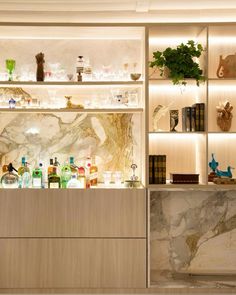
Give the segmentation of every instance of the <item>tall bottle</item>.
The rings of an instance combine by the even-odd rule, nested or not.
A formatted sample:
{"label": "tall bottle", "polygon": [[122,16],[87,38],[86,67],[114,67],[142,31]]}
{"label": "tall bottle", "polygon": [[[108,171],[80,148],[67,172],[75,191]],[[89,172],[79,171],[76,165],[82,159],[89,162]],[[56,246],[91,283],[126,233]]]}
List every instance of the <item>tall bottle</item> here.
{"label": "tall bottle", "polygon": [[60,188],[61,186],[60,175],[59,177],[58,170],[58,165],[57,158],[55,158],[55,160],[52,166],[51,165],[51,158],[50,161],[50,165],[48,171],[49,172],[48,177],[48,188]]}
{"label": "tall bottle", "polygon": [[79,166],[81,167],[78,167],[78,176],[77,178],[80,184],[79,187],[82,188],[86,189],[86,183],[85,170],[83,166]]}
{"label": "tall bottle", "polygon": [[93,159],[92,162],[90,169],[90,185],[93,186],[97,186],[98,180],[98,168],[95,163],[95,159]]}
{"label": "tall bottle", "polygon": [[25,157],[22,157],[21,161],[21,165],[18,169],[19,181],[19,187],[22,188],[26,188],[30,187],[31,181],[30,168],[29,170],[28,164]]}
{"label": "tall bottle", "polygon": [[42,188],[43,186],[43,176],[42,169],[39,168],[41,167],[37,167],[33,170],[32,175],[32,187],[35,188]]}
{"label": "tall bottle", "polygon": [[61,173],[61,187],[63,188],[67,188],[67,183],[70,181],[72,173],[71,174],[71,169],[69,164],[65,164],[62,166]]}
{"label": "tall bottle", "polygon": [[78,82],[82,81],[82,74],[84,71],[84,61],[83,56],[78,56],[77,58],[76,65],[76,69],[77,81],[80,81]]}
{"label": "tall bottle", "polygon": [[75,164],[74,162],[74,158],[72,155],[69,160],[70,162],[70,167],[72,175],[76,175],[76,178],[78,173],[78,168]]}

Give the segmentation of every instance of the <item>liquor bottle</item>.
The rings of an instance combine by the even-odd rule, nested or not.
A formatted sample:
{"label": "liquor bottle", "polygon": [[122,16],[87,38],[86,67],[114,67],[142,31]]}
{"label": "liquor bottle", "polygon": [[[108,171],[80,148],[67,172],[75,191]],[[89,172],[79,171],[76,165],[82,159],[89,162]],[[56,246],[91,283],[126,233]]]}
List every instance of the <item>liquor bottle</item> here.
{"label": "liquor bottle", "polygon": [[48,167],[48,178],[49,176],[49,175],[53,173],[53,166],[54,168],[53,163],[53,159],[50,159],[50,165]]}
{"label": "liquor bottle", "polygon": [[78,82],[82,81],[82,74],[84,71],[84,61],[83,56],[78,56],[77,59],[76,66],[76,70],[77,80]]}
{"label": "liquor bottle", "polygon": [[67,188],[81,188],[81,184],[79,180],[77,178],[76,174],[72,174],[72,178],[68,181],[67,186]]}
{"label": "liquor bottle", "polygon": [[41,170],[42,174],[42,188],[45,188],[46,178],[46,174],[45,169],[42,162],[40,162],[39,165],[39,169]]}
{"label": "liquor bottle", "polygon": [[43,186],[43,176],[42,169],[39,168],[41,167],[37,167],[33,170],[32,177],[32,187],[35,188],[42,188]]}
{"label": "liquor bottle", "polygon": [[13,166],[11,162],[8,166],[7,164],[8,169],[8,173],[7,171],[1,178],[1,184],[3,188],[18,188],[19,184],[19,177],[16,173],[12,172],[14,171],[18,172],[17,171]]}
{"label": "liquor bottle", "polygon": [[78,187],[82,188],[86,188],[86,183],[85,170],[83,166],[79,166],[81,167],[78,167],[78,178],[77,178],[80,184],[80,186]]}
{"label": "liquor bottle", "polygon": [[95,161],[92,161],[92,164],[90,168],[90,185],[93,186],[97,186],[98,180],[98,168],[95,164]]}
{"label": "liquor bottle", "polygon": [[71,178],[72,172],[71,174],[71,169],[69,164],[66,164],[62,167],[61,172],[61,186],[62,188],[66,188],[67,186],[67,184]]}
{"label": "liquor bottle", "polygon": [[50,175],[48,177],[48,188],[60,188],[61,186],[60,176],[57,173],[57,168],[54,166],[52,170],[52,174],[51,172]]}
{"label": "liquor bottle", "polygon": [[30,175],[30,170],[27,164],[26,159],[27,158],[23,157],[22,156],[21,165],[18,169],[19,181],[19,187],[22,188],[28,188],[30,185],[31,176]]}
{"label": "liquor bottle", "polygon": [[85,164],[85,170],[86,184],[86,188],[90,188],[90,175],[91,161],[91,157],[88,156],[86,159]]}
{"label": "liquor bottle", "polygon": [[78,170],[77,171],[78,167],[75,165],[74,161],[74,157],[72,155],[69,160],[70,162],[70,167],[72,175],[76,175],[77,178]]}

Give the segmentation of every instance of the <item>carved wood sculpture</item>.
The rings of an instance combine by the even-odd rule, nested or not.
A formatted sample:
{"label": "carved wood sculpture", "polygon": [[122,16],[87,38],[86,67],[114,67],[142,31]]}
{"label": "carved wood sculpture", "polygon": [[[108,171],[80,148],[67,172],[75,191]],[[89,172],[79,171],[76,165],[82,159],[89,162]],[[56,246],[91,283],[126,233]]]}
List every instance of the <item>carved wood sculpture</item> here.
{"label": "carved wood sculpture", "polygon": [[224,131],[228,131],[230,130],[233,116],[232,112],[233,108],[228,101],[223,104],[221,104],[215,108],[217,108],[217,124],[223,132]]}
{"label": "carved wood sculpture", "polygon": [[44,65],[45,61],[44,58],[44,54],[42,52],[38,53],[36,56],[35,55],[37,64],[36,79],[38,81],[44,81],[44,76],[45,78],[44,71]]}
{"label": "carved wood sculpture", "polygon": [[221,54],[220,56],[219,65],[216,73],[218,78],[232,78],[236,77],[236,53],[233,55],[229,55],[224,59],[223,59]]}

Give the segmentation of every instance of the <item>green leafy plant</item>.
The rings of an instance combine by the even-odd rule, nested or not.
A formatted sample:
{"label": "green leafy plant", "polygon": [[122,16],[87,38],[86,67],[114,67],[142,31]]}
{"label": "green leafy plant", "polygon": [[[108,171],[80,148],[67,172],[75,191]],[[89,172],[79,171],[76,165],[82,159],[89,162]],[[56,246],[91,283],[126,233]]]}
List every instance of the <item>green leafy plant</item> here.
{"label": "green leafy plant", "polygon": [[160,70],[160,75],[163,76],[167,69],[168,77],[172,79],[173,84],[178,84],[187,85],[185,78],[192,78],[196,80],[197,87],[199,85],[200,81],[204,81],[206,77],[202,76],[203,72],[200,68],[198,63],[193,59],[199,58],[203,52],[203,48],[201,44],[196,44],[193,40],[189,40],[186,45],[182,43],[175,48],[169,48],[171,47],[166,48],[163,52],[159,51],[153,52],[153,61],[150,62],[150,68],[156,68]]}

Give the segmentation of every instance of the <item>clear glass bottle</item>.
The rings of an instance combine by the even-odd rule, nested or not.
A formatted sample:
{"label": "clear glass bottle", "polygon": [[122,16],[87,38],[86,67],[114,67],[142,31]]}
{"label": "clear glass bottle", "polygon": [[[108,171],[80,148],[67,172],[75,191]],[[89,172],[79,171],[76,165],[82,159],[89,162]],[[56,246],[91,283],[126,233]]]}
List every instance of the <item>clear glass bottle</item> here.
{"label": "clear glass bottle", "polygon": [[71,174],[71,169],[69,164],[65,164],[65,166],[64,164],[61,170],[61,188],[66,188],[67,186],[67,184],[71,178],[72,172]]}
{"label": "clear glass bottle", "polygon": [[17,171],[13,166],[11,162],[8,166],[8,172],[5,173],[1,178],[1,184],[3,188],[18,188],[19,186],[19,177],[16,173],[12,172],[14,171],[18,172]]}
{"label": "clear glass bottle", "polygon": [[[19,181],[19,187],[26,188],[30,186],[30,182],[31,178],[30,174],[30,170],[27,164],[26,159],[25,157],[22,157],[21,161],[21,165],[18,169]],[[24,178],[23,176],[24,174]]]}
{"label": "clear glass bottle", "polygon": [[75,174],[72,174],[72,178],[69,180],[67,184],[67,188],[81,188],[81,184],[79,180],[77,178]]}
{"label": "clear glass bottle", "polygon": [[43,176],[42,169],[39,168],[41,167],[37,167],[33,170],[32,177],[32,187],[35,188],[42,188],[43,186]]}

